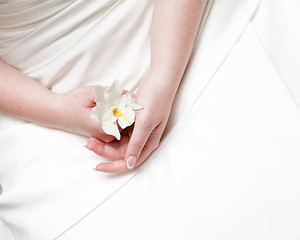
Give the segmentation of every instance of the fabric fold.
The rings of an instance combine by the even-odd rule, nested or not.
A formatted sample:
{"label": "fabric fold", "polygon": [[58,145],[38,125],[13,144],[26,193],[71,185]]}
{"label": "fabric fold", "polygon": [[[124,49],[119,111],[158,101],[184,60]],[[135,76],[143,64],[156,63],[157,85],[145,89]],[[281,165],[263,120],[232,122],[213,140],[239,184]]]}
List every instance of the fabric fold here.
{"label": "fabric fold", "polygon": [[[215,0],[208,3],[207,18],[202,23],[192,56],[177,95],[166,131],[160,146],[144,165],[138,169],[125,174],[109,175],[96,172],[92,169],[98,162],[107,160],[83,148],[88,138],[66,132],[19,121],[0,111],[0,182],[4,188],[0,200],[0,216],[9,228],[16,240],[49,239],[70,240],[87,238],[84,234],[94,223],[99,223],[106,240],[123,233],[138,240],[150,225],[163,232],[164,239],[179,239],[202,235],[206,237],[211,235],[211,239],[219,239],[222,232],[230,239],[240,239],[244,232],[260,233],[266,233],[265,229],[260,229],[256,214],[273,227],[277,224],[266,214],[279,206],[278,214],[285,220],[292,216],[297,224],[299,219],[290,213],[284,213],[281,205],[275,202],[269,207],[269,198],[273,197],[284,203],[288,201],[275,190],[276,182],[280,190],[287,195],[292,193],[291,206],[298,206],[299,191],[291,191],[298,179],[291,166],[299,167],[296,163],[299,134],[298,113],[272,64],[253,33],[262,25],[255,16],[260,14],[260,0]],[[49,15],[49,20],[41,19],[41,13],[29,8],[35,14],[37,25],[32,29],[17,29],[0,39],[0,51],[4,60],[58,94],[83,85],[110,85],[115,78],[121,80],[128,90],[135,90],[137,85],[149,68],[150,52],[150,27],[152,16],[152,0],[91,1],[77,0],[73,1],[53,1],[39,2],[41,8],[51,3],[58,6]],[[1,10],[13,15],[18,13],[8,9],[15,4],[23,15],[27,12],[24,0],[5,5]],[[140,228],[134,233],[128,232],[126,222],[129,217]],[[116,222],[120,223],[120,232],[112,231]],[[297,231],[284,225],[295,236]],[[191,224],[183,219],[191,219],[196,225]],[[240,214],[250,217],[249,223]],[[234,225],[238,232],[230,233]],[[220,232],[211,231],[217,226]],[[281,164],[286,155],[286,165]],[[89,240],[93,239],[100,236],[89,236]],[[149,234],[156,239],[154,231]],[[158,216],[159,209],[164,215]],[[35,21],[27,20],[29,25]],[[34,5],[39,1],[30,1]],[[192,162],[196,166],[190,169]],[[260,195],[265,198],[260,202]],[[163,221],[169,223],[160,225]]]}

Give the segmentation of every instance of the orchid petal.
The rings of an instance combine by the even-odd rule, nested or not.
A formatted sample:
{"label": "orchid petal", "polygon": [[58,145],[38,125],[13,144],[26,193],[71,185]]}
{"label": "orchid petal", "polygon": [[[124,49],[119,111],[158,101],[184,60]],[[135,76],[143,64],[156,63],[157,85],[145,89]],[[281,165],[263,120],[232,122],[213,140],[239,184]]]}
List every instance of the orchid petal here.
{"label": "orchid petal", "polygon": [[110,118],[110,112],[108,106],[106,104],[98,103],[92,110],[91,114],[91,118],[95,119],[100,121],[105,120]]}
{"label": "orchid petal", "polygon": [[114,115],[112,111],[110,109],[110,114],[109,112],[110,116],[110,120],[113,121],[117,121],[118,117]]}
{"label": "orchid petal", "polygon": [[139,104],[136,100],[132,99],[133,98],[129,95],[131,94],[126,94],[122,95],[122,100],[120,100],[126,102],[127,107],[135,110],[142,109],[143,109],[143,106]]}
{"label": "orchid petal", "polygon": [[119,131],[118,126],[116,121],[111,121],[111,119],[106,120],[102,121],[102,128],[103,130],[106,134],[115,136],[117,140],[120,140],[121,136]]}
{"label": "orchid petal", "polygon": [[112,135],[116,137],[119,141],[121,137],[118,127],[118,123],[122,129],[124,129],[133,124],[135,120],[135,110],[141,109],[144,107],[133,99],[129,93],[122,95],[123,89],[122,83],[116,80],[115,80],[110,88],[106,88],[101,86],[95,86],[94,90],[95,92],[95,98],[96,106],[92,110],[91,117],[100,121],[103,129],[106,134]]}
{"label": "orchid petal", "polygon": [[105,103],[104,94],[107,89],[106,87],[98,85],[97,84],[94,88],[95,97],[95,101],[97,104],[100,103]]}
{"label": "orchid petal", "polygon": [[123,87],[121,82],[117,80],[115,80],[112,84],[110,88],[106,89],[106,91],[104,93],[104,97],[105,101],[108,106],[112,106],[121,96],[123,91]]}
{"label": "orchid petal", "polygon": [[122,129],[124,129],[129,126],[130,126],[134,123],[135,117],[135,112],[131,109],[126,108],[122,108],[119,110],[123,112],[123,113],[126,117],[127,118],[118,117],[118,123]]}

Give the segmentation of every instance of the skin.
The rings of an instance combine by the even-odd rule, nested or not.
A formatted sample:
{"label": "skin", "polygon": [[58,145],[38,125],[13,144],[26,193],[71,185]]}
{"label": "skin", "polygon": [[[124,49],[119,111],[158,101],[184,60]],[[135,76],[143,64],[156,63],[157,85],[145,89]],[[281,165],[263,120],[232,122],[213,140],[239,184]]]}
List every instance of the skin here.
{"label": "skin", "polygon": [[92,109],[95,105],[93,87],[80,87],[64,94],[58,94],[54,93],[42,85],[37,81],[29,77],[0,60],[0,109],[10,113],[30,122],[48,127],[60,129],[87,136],[92,136],[97,138],[104,142],[110,142],[115,138],[106,134],[99,127],[99,122],[89,117]]}
{"label": "skin", "polygon": [[100,163],[96,166],[96,170],[105,172],[114,173],[128,171],[127,160],[130,156],[137,157],[135,167],[142,163],[158,146],[168,120],[174,98],[188,62],[206,4],[208,0],[154,0],[154,12],[151,30],[151,65],[149,71],[139,84],[136,98],[145,108],[136,112],[135,124],[124,131],[121,141],[116,141],[113,136],[106,135],[100,127],[98,122],[90,117],[91,110],[95,105],[93,87],[80,87],[63,94],[57,94],[43,86],[37,81],[27,76],[6,63],[0,60],[0,109],[6,111],[23,119],[43,126],[60,129],[91,137],[85,147],[100,155],[116,161]]}
{"label": "skin", "polygon": [[145,108],[136,112],[135,126],[127,130],[128,134],[123,136],[120,142],[105,143],[94,138],[90,138],[86,146],[87,148],[104,157],[117,160],[113,162],[105,162],[97,165],[96,170],[106,172],[112,173],[128,171],[127,161],[130,156],[136,157],[137,161],[135,167],[141,164],[158,146],[167,123],[175,96],[190,57],[197,33],[207,2],[206,0],[155,0],[153,18],[151,29],[151,63],[150,70],[139,84],[137,94],[137,99]]}

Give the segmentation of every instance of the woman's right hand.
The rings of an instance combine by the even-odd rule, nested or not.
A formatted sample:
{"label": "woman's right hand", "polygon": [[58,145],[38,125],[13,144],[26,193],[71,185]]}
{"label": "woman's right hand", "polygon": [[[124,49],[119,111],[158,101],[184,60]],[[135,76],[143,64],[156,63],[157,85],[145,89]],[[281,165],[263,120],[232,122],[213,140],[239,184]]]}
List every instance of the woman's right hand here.
{"label": "woman's right hand", "polygon": [[103,142],[109,142],[114,141],[115,137],[111,135],[107,135],[102,129],[100,122],[96,120],[91,118],[91,114],[92,108],[96,105],[95,102],[94,87],[90,86],[85,86],[76,88],[64,94],[59,94],[56,96],[57,98],[58,113],[57,118],[57,128],[83,135],[96,138]]}
{"label": "woman's right hand", "polygon": [[34,79],[28,76],[1,60],[0,61],[0,110],[6,111],[24,120],[44,126],[64,130],[83,135],[96,138],[104,142],[109,142],[114,140],[114,136],[112,136],[105,134],[101,127],[100,122],[91,118],[90,115],[93,107],[95,106],[94,87],[79,87],[66,93],[62,94],[55,93],[50,90]]}

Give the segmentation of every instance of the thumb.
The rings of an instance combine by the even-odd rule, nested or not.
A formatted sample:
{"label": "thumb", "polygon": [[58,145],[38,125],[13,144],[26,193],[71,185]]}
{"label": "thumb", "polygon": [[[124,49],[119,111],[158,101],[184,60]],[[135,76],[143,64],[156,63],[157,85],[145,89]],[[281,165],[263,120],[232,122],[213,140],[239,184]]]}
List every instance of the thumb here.
{"label": "thumb", "polygon": [[133,131],[132,135],[128,144],[127,149],[125,156],[126,156],[127,167],[128,169],[132,169],[136,164],[140,155],[140,154],[144,147],[152,131],[152,127],[146,127],[138,122],[136,122]]}

